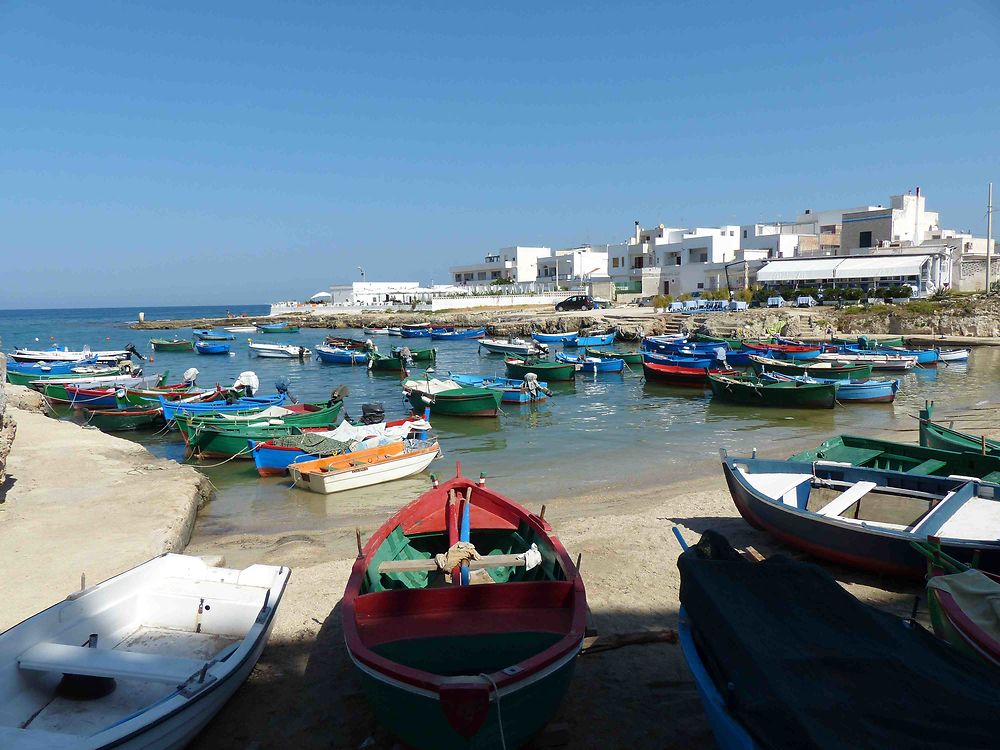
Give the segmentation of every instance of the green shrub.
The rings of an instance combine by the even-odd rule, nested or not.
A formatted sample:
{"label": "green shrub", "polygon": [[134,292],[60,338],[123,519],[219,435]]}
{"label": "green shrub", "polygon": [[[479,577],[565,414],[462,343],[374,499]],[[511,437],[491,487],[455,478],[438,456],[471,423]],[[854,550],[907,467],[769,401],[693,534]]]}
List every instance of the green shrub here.
{"label": "green shrub", "polygon": [[655,310],[666,310],[671,302],[673,301],[671,295],[655,295],[652,300],[652,305]]}
{"label": "green shrub", "polygon": [[861,300],[864,294],[861,289],[854,288],[851,288],[843,290],[841,298],[846,301],[856,301]]}
{"label": "green shrub", "polygon": [[936,301],[942,301],[947,299],[951,295],[950,290],[944,287],[939,287],[931,294],[930,299]]}
{"label": "green shrub", "polygon": [[907,304],[906,309],[909,313],[920,314],[934,314],[940,311],[941,307],[940,303],[935,302],[928,300],[913,300]]}
{"label": "green shrub", "polygon": [[851,305],[844,309],[847,314],[859,314],[864,312],[864,308],[858,305]]}

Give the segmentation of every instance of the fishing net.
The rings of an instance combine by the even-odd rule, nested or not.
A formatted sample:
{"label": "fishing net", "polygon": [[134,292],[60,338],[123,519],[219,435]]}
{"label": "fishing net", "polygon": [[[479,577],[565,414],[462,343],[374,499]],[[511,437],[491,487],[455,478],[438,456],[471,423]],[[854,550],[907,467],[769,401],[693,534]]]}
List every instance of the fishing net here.
{"label": "fishing net", "polygon": [[278,437],[273,440],[274,446],[300,449],[307,453],[318,456],[326,456],[339,455],[350,451],[353,443],[340,441],[331,438],[318,435],[303,434]]}

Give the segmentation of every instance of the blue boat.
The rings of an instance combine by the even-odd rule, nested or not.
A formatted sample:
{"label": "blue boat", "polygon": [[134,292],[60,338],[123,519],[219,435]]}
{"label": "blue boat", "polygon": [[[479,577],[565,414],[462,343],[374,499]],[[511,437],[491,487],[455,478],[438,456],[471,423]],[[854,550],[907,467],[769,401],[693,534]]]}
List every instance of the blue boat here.
{"label": "blue boat", "polygon": [[717,366],[719,361],[713,357],[704,357],[704,358],[679,354],[669,354],[646,351],[642,351],[643,361],[651,363],[660,364],[671,366],[681,366],[685,367],[706,369]]}
{"label": "blue boat", "polygon": [[366,352],[338,347],[333,347],[324,345],[320,345],[315,348],[315,352],[320,361],[337,364],[363,364],[367,362],[369,356]]}
{"label": "blue boat", "polygon": [[501,403],[510,403],[521,404],[538,402],[547,398],[548,383],[539,381],[535,383],[536,387],[533,393],[525,384],[524,380],[514,379],[496,376],[492,377],[449,373],[449,379],[464,387],[476,387],[502,391]]}
{"label": "blue boat", "polygon": [[476,339],[484,337],[487,331],[485,327],[462,330],[453,330],[433,328],[430,335],[433,340],[457,340]]}
{"label": "blue boat", "polygon": [[230,353],[230,343],[226,342],[217,342],[199,341],[195,343],[195,349],[198,354],[207,355],[224,355]]}
{"label": "blue boat", "polygon": [[[407,338],[430,338],[432,333],[431,324],[414,324],[410,325],[402,325],[400,328],[401,336]],[[453,326],[441,326],[438,330],[453,330]]]}
{"label": "blue boat", "polygon": [[907,349],[900,347],[879,347],[864,349],[858,346],[850,345],[846,347],[846,352],[857,353],[870,353],[910,357],[914,357],[917,364],[924,365],[933,365],[937,363],[939,359],[939,351],[934,349]]}
{"label": "blue boat", "polygon": [[243,397],[232,403],[221,400],[210,402],[200,402],[186,403],[168,400],[161,396],[158,400],[163,412],[164,419],[168,421],[175,419],[177,415],[189,415],[210,416],[258,410],[262,410],[271,406],[280,406],[286,403],[288,397],[284,394],[275,394],[270,396],[254,397]]}
{"label": "blue boat", "polygon": [[641,348],[647,351],[663,353],[694,353],[704,355],[716,355],[719,350],[729,353],[729,348],[725,343],[717,342],[693,342],[683,338],[670,339],[663,337],[646,337],[642,340]]}
{"label": "blue boat", "polygon": [[43,362],[18,362],[11,359],[7,360],[7,371],[32,375],[60,375],[71,374],[74,368],[96,365],[98,360],[96,354],[86,358],[71,362],[57,361],[49,363]]}
{"label": "blue boat", "polygon": [[556,360],[562,362],[577,365],[579,371],[590,373],[619,373],[623,372],[625,364],[624,360],[617,358],[582,357],[581,356],[566,354],[561,352],[556,354]]}
{"label": "blue boat", "polygon": [[530,337],[537,342],[549,344],[552,343],[562,343],[575,342],[578,338],[579,334],[575,332],[571,333],[543,333],[533,332]]}
{"label": "blue boat", "polygon": [[614,343],[616,335],[615,331],[607,332],[609,333],[586,336],[577,335],[575,339],[565,341],[563,346],[570,347],[605,346],[610,345]]}
{"label": "blue boat", "polygon": [[201,341],[235,341],[235,335],[228,332],[217,332],[213,330],[205,329],[192,330],[195,338]]}
{"label": "blue boat", "polygon": [[816,378],[806,375],[794,376],[773,372],[765,372],[760,375],[762,380],[769,382],[794,381],[806,383],[814,383],[833,384],[837,386],[836,400],[840,402],[847,403],[889,403],[893,402],[900,386],[900,381],[892,379],[841,380],[824,378]]}

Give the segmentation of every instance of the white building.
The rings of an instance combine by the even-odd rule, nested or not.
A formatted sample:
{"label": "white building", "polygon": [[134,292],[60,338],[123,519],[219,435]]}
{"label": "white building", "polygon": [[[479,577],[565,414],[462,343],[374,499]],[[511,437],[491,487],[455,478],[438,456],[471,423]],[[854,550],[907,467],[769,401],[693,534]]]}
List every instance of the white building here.
{"label": "white building", "polygon": [[608,246],[596,247],[588,245],[572,248],[561,249],[553,252],[551,256],[538,259],[538,273],[536,281],[547,285],[567,287],[583,285],[596,278],[605,279],[608,275],[609,254]]}
{"label": "white building", "polygon": [[331,304],[337,306],[355,307],[360,306],[388,306],[394,304],[408,304],[416,300],[420,300],[427,290],[422,289],[418,282],[372,282],[362,281],[349,284],[332,285],[329,290],[332,296]]}
{"label": "white building", "polygon": [[925,200],[918,187],[915,194],[891,196],[889,208],[881,207],[843,214],[841,234],[841,253],[850,253],[855,250],[882,246],[892,243],[918,245],[931,238],[932,234],[940,231],[938,213],[926,211]]}
{"label": "white building", "polygon": [[482,263],[454,266],[448,268],[454,284],[463,285],[488,284],[499,279],[506,279],[518,283],[527,283],[534,282],[538,275],[538,259],[551,256],[551,249],[547,247],[513,246],[499,249],[487,255]]}
{"label": "white building", "polygon": [[671,237],[672,241],[657,246],[660,270],[660,293],[676,296],[681,294],[714,291],[726,288],[725,277],[725,264],[735,261],[740,244],[740,226],[728,225],[716,228],[701,227],[684,230],[676,237]]}

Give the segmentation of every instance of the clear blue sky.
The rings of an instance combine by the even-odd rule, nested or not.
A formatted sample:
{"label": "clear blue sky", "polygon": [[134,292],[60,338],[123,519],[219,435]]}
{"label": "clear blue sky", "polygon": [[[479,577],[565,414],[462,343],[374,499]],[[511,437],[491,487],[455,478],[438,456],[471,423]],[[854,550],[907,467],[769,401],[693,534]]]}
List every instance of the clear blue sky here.
{"label": "clear blue sky", "polygon": [[446,281],[448,265],[472,261],[503,245],[622,241],[634,221],[690,226],[794,217],[801,209],[880,203],[919,184],[946,226],[985,232],[986,182],[1000,180],[1000,4],[993,0],[823,3],[598,3],[52,2],[0,1],[0,254],[4,263],[0,307],[247,303],[308,295],[334,282],[355,280],[361,264],[371,280]]}

